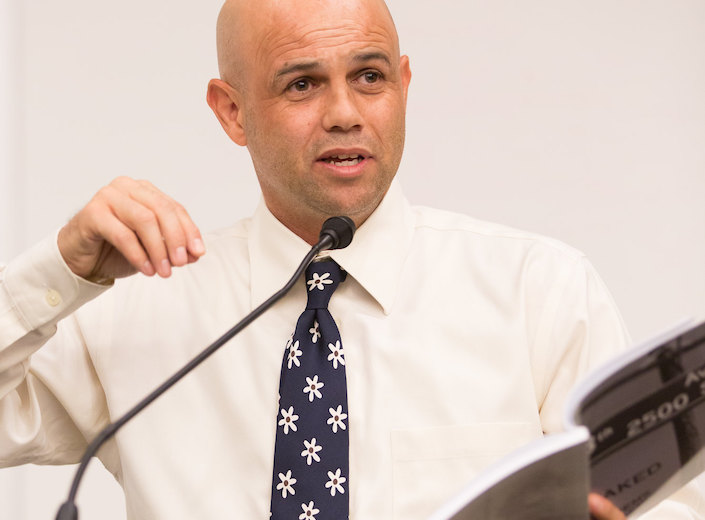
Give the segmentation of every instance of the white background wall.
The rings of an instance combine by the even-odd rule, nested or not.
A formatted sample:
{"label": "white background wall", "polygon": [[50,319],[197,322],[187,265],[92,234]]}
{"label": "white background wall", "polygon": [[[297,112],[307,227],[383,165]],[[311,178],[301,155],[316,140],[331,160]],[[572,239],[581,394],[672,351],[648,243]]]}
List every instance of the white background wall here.
{"label": "white background wall", "polygon": [[[414,75],[410,91],[407,146],[399,177],[414,203],[440,206],[560,238],[587,253],[611,289],[635,338],[642,338],[687,315],[705,318],[705,3],[701,0],[537,0],[531,1],[390,0],[404,50],[410,57]],[[0,0],[0,258],[8,259],[60,226],[100,187],[119,174],[147,178],[185,205],[204,230],[221,227],[251,212],[259,197],[247,152],[230,143],[205,103],[206,81],[217,74],[213,30],[220,0],[182,1]],[[21,520],[52,518],[69,485],[72,469],[28,467],[0,470],[0,517]],[[123,519],[119,489],[95,462],[78,498],[83,518]]]}

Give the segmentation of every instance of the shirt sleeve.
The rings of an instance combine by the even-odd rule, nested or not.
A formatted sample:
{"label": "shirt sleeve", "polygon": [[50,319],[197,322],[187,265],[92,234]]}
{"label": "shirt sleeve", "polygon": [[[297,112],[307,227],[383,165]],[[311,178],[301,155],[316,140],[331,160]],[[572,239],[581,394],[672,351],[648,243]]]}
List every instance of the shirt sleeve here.
{"label": "shirt sleeve", "polygon": [[563,430],[563,415],[566,398],[576,383],[591,371],[627,348],[632,343],[613,298],[589,261],[582,255],[567,264],[549,263],[550,275],[539,278],[538,283],[546,284],[547,279],[555,280],[543,299],[534,337],[533,355],[534,377],[542,427],[546,434]]}
{"label": "shirt sleeve", "polygon": [[[77,309],[106,290],[110,286],[95,284],[74,275],[62,260],[54,235],[46,239],[4,267],[0,267],[0,465],[7,466],[25,463],[65,463],[77,461],[85,446],[86,431],[94,431],[100,421],[95,418],[105,414],[105,400],[80,333],[71,315]],[[57,398],[50,385],[32,370],[32,355],[41,347],[54,352],[43,361],[54,364],[53,371],[61,375],[59,379],[73,387],[78,404],[65,402]],[[68,411],[77,407],[94,410],[82,417]],[[59,337],[55,337],[58,322],[63,319],[62,328],[66,329]]]}

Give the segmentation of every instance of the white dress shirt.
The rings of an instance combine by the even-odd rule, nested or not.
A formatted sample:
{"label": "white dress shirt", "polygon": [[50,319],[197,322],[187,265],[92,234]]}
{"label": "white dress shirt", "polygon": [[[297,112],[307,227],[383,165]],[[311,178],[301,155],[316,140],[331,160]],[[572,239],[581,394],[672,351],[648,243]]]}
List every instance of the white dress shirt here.
{"label": "white dress shirt", "polygon": [[[350,247],[329,253],[350,275],[333,296],[330,309],[340,329],[345,354],[348,386],[350,450],[350,518],[356,520],[424,518],[490,462],[540,435],[560,429],[564,398],[580,376],[628,344],[627,334],[610,295],[584,255],[556,241],[443,211],[409,206],[395,182],[379,208],[358,231]],[[175,270],[170,280],[133,276],[106,290],[74,276],[62,261],[54,239],[43,242],[7,266],[0,275],[0,464],[76,462],[92,437],[283,285],[309,248],[260,205],[253,217],[206,238],[208,253],[195,264]],[[303,280],[283,300],[120,431],[98,454],[124,488],[129,519],[267,519],[269,510],[280,367],[286,343],[306,302]]]}

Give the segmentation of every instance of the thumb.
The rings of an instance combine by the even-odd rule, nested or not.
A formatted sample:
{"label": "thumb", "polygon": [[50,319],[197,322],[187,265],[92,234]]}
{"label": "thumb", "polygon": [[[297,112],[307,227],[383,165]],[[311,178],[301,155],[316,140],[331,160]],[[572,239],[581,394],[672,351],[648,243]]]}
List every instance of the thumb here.
{"label": "thumb", "polygon": [[595,493],[590,493],[588,500],[589,509],[593,519],[598,520],[626,520],[625,515],[609,500]]}

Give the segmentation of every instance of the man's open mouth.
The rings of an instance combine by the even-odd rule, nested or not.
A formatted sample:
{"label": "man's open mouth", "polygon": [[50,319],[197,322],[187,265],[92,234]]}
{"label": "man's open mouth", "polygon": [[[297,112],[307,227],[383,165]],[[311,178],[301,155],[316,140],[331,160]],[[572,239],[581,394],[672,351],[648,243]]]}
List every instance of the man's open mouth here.
{"label": "man's open mouth", "polygon": [[322,158],[321,161],[337,166],[354,166],[358,164],[365,159],[364,157],[358,154],[354,154],[352,155],[335,155],[328,157]]}

